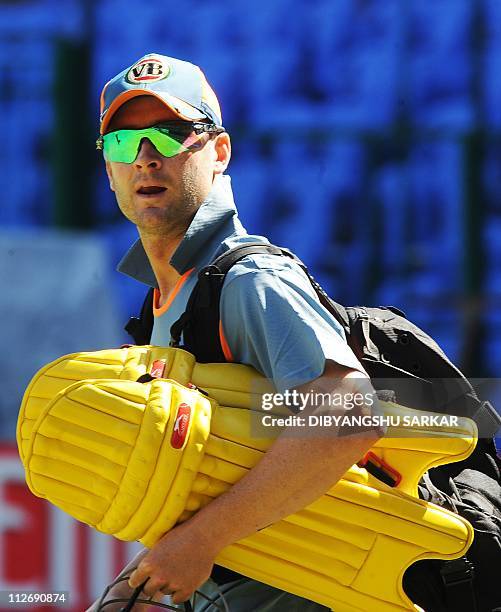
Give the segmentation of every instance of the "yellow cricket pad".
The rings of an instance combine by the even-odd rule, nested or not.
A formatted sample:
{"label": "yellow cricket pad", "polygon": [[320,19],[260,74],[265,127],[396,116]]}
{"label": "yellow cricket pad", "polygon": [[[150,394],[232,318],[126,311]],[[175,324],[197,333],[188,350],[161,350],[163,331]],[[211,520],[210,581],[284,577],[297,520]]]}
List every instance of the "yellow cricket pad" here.
{"label": "yellow cricket pad", "polygon": [[[268,382],[250,367],[236,364],[197,364],[192,355],[180,349],[153,347],[130,347],[66,356],[44,367],[32,380],[22,401],[17,430],[18,447],[30,489],[85,523],[123,540],[139,540],[149,547],[178,522],[183,521],[226,490],[256,464],[281,430],[262,426],[259,393],[274,391]],[[306,508],[224,549],[216,560],[222,566],[342,612],[417,610],[402,589],[404,570],[417,560],[426,558],[453,559],[463,555],[473,540],[473,529],[466,519],[417,498],[417,482],[428,468],[467,457],[476,445],[476,427],[472,420],[459,418],[457,427],[428,430],[394,428],[372,448],[374,455],[400,473],[403,479],[391,488],[355,464],[335,486]],[[384,414],[402,416],[424,414],[395,404],[382,403]],[[152,372],[163,377],[145,383],[135,382],[139,377]],[[210,396],[188,386],[192,382]]]}

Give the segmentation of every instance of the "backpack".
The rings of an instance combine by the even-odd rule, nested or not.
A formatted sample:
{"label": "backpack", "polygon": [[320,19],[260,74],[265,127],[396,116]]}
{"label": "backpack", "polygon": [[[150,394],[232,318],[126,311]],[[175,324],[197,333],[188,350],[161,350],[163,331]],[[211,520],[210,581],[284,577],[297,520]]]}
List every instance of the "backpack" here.
{"label": "backpack", "polygon": [[[333,315],[343,328],[349,345],[369,375],[375,389],[381,397],[390,397],[413,408],[472,418],[477,423],[479,438],[475,451],[463,461],[432,468],[422,479],[419,489],[420,497],[458,513],[468,519],[475,529],[475,537],[466,557],[449,561],[423,560],[410,567],[404,577],[404,588],[412,600],[428,612],[490,612],[501,606],[501,587],[497,580],[501,559],[501,462],[496,453],[493,437],[501,425],[501,418],[489,402],[480,400],[471,384],[431,337],[407,319],[402,311],[394,307],[345,307],[333,301],[313,278],[304,264],[289,250],[265,243],[246,243],[225,252],[198,273],[198,281],[189,298],[185,312],[171,327],[171,346],[184,348],[195,355],[198,362],[226,362],[219,335],[219,302],[225,276],[233,265],[247,255],[264,253],[292,259],[300,266],[310,281],[322,305]],[[138,344],[148,344],[153,325],[152,303],[154,290],[149,290],[138,318],[131,318],[125,328]]]}

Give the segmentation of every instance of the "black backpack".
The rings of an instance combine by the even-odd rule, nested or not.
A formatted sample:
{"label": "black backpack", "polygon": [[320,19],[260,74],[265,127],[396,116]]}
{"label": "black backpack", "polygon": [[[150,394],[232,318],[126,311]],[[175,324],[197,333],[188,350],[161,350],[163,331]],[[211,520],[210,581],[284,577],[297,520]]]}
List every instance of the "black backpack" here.
{"label": "black backpack", "polygon": [[[431,469],[422,480],[419,487],[421,497],[460,514],[471,522],[475,530],[475,537],[466,557],[450,561],[427,560],[418,562],[409,568],[404,577],[404,588],[412,600],[429,612],[491,612],[501,605],[501,586],[498,579],[501,564],[501,462],[496,453],[493,437],[501,425],[501,418],[489,402],[480,400],[471,384],[456,366],[451,362],[433,339],[406,318],[401,311],[393,307],[344,307],[332,300],[314,279],[301,261],[288,250],[264,243],[247,243],[227,251],[199,272],[197,284],[193,290],[184,313],[171,327],[171,346],[182,347],[194,354],[199,362],[226,362],[219,338],[220,296],[226,274],[235,263],[247,255],[264,253],[292,259],[303,269],[323,305],[343,327],[349,345],[368,373],[379,395],[396,399],[400,403],[414,408],[473,418],[478,426],[479,438],[475,451],[466,460]],[[148,344],[153,324],[152,303],[154,290],[149,290],[139,318],[131,318],[125,328],[138,344]],[[384,474],[374,473],[384,479]]]}

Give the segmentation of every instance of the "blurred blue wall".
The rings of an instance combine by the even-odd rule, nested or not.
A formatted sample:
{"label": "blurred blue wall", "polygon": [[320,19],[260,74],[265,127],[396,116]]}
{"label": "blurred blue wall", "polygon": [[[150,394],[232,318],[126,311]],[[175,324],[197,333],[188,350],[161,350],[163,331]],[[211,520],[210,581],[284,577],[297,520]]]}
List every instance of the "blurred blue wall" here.
{"label": "blurred blue wall", "polygon": [[[85,133],[90,145],[97,134],[99,92],[108,79],[146,53],[154,51],[200,63],[220,99],[224,121],[233,138],[234,158],[229,168],[240,213],[246,227],[296,251],[334,298],[345,303],[388,303],[397,305],[441,342],[446,352],[472,375],[497,376],[500,371],[501,343],[501,146],[501,3],[497,0],[280,0],[257,6],[243,0],[145,3],[139,0],[55,0],[21,1],[0,3],[1,84],[0,96],[3,124],[0,225],[7,228],[45,228],[56,225],[83,227],[106,248],[109,270],[135,237],[135,230],[121,220],[97,156],[66,129],[61,140],[61,113],[71,113],[75,87],[85,85],[78,97],[88,115],[74,111],[74,124],[90,121]],[[56,143],[69,156],[85,149],[85,160],[63,195],[70,208],[85,185],[88,190],[86,219],[61,222],[61,186]],[[109,292],[123,320],[140,306],[144,288],[112,273],[102,288]],[[68,49],[83,51],[70,56]]]}

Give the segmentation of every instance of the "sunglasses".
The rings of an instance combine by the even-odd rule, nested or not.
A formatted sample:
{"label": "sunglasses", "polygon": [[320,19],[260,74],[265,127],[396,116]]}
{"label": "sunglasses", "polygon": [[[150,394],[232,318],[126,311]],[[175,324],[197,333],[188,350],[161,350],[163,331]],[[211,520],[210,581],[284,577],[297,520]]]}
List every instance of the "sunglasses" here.
{"label": "sunglasses", "polygon": [[200,135],[207,133],[217,134],[224,132],[224,128],[219,127],[214,124],[198,122],[173,121],[163,123],[142,129],[125,129],[113,131],[99,137],[96,142],[96,148],[103,151],[105,159],[112,162],[133,163],[137,156],[142,141],[145,137],[150,141],[160,154],[166,157],[172,157],[180,153],[195,149],[200,147]]}

